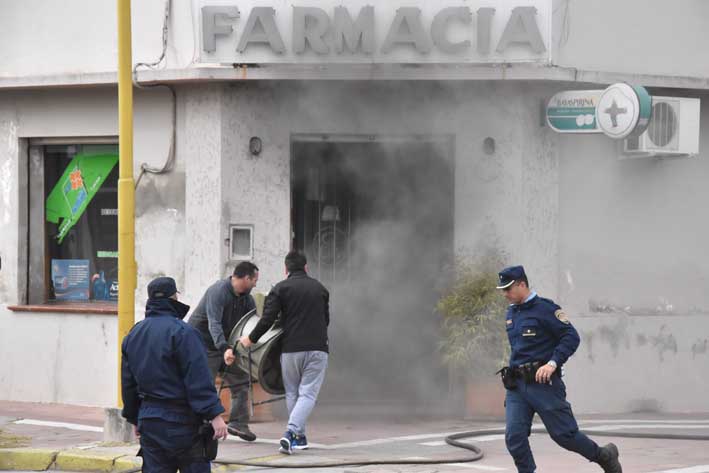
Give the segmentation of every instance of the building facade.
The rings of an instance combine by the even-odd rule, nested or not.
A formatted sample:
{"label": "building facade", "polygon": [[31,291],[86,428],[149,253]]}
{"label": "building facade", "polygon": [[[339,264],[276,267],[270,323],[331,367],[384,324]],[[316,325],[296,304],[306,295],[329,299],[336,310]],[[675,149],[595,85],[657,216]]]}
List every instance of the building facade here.
{"label": "building facade", "polygon": [[[534,289],[564,306],[582,335],[582,347],[566,368],[575,407],[580,412],[624,412],[646,408],[672,412],[707,411],[707,335],[709,328],[709,261],[703,253],[702,203],[709,195],[707,188],[709,62],[703,49],[709,27],[709,7],[698,3],[520,0],[427,2],[414,0],[371,5],[366,2],[246,2],[176,0],[133,4],[133,61],[136,66],[135,131],[137,318],[149,279],[165,274],[175,277],[185,300],[195,306],[205,289],[243,259],[253,260],[262,269],[258,290],[264,293],[283,276],[282,258],[292,246],[308,253],[310,270],[333,290],[333,366],[329,399],[393,398],[403,390],[422,406],[440,398],[448,386],[437,355],[439,321],[432,312],[445,268],[460,260],[493,249],[511,263],[525,264]],[[0,399],[111,405],[116,402],[116,190],[117,168],[116,18],[113,2],[75,0],[59,4],[32,0],[5,5],[0,26],[0,146]],[[691,156],[628,158],[621,141],[597,133],[561,135],[545,124],[545,103],[563,90],[601,90],[618,81],[646,87],[652,96],[701,99],[698,153]]]}

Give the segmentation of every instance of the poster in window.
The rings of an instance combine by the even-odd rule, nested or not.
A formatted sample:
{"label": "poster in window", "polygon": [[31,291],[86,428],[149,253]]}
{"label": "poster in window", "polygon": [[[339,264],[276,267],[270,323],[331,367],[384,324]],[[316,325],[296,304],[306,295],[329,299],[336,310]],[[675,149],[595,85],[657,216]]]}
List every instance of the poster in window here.
{"label": "poster in window", "polygon": [[90,279],[89,260],[81,259],[51,259],[51,276],[56,300],[71,301],[85,301],[89,300],[89,289]]}
{"label": "poster in window", "polygon": [[118,161],[118,155],[114,154],[99,155],[77,154],[69,164],[49,195],[46,201],[46,220],[59,225],[57,237],[58,243],[62,243],[69,230],[77,223],[91,201]]}

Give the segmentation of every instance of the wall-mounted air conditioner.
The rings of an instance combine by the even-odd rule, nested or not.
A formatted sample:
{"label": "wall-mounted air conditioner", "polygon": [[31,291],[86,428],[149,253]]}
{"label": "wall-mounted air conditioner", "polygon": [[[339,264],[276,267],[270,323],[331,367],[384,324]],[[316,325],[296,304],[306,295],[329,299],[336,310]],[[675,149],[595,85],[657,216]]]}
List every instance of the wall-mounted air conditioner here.
{"label": "wall-mounted air conditioner", "polygon": [[700,99],[692,98],[668,97],[662,97],[652,96],[652,113],[648,127],[643,133],[637,136],[632,136],[624,140],[622,158],[657,157],[676,157],[697,155],[699,151],[700,119]]}

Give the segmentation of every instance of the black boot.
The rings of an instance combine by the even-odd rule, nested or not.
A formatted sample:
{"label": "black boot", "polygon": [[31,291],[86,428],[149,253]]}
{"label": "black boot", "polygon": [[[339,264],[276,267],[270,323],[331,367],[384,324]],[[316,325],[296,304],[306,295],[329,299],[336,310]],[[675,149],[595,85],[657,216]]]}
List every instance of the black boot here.
{"label": "black boot", "polygon": [[610,443],[600,448],[599,456],[597,462],[603,469],[605,473],[622,473],[622,467],[618,460],[619,456],[618,449],[614,443]]}
{"label": "black boot", "polygon": [[251,431],[247,425],[230,424],[226,427],[229,434],[237,436],[244,440],[251,442],[256,440],[256,435]]}

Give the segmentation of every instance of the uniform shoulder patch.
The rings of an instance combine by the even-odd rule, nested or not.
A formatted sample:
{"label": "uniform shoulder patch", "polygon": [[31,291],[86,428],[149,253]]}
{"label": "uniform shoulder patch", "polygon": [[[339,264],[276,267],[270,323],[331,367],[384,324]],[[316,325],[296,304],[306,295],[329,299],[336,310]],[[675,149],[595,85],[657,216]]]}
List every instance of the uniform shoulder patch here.
{"label": "uniform shoulder patch", "polygon": [[568,324],[570,324],[568,317],[565,312],[561,309],[557,309],[554,313],[557,319],[563,323]]}

